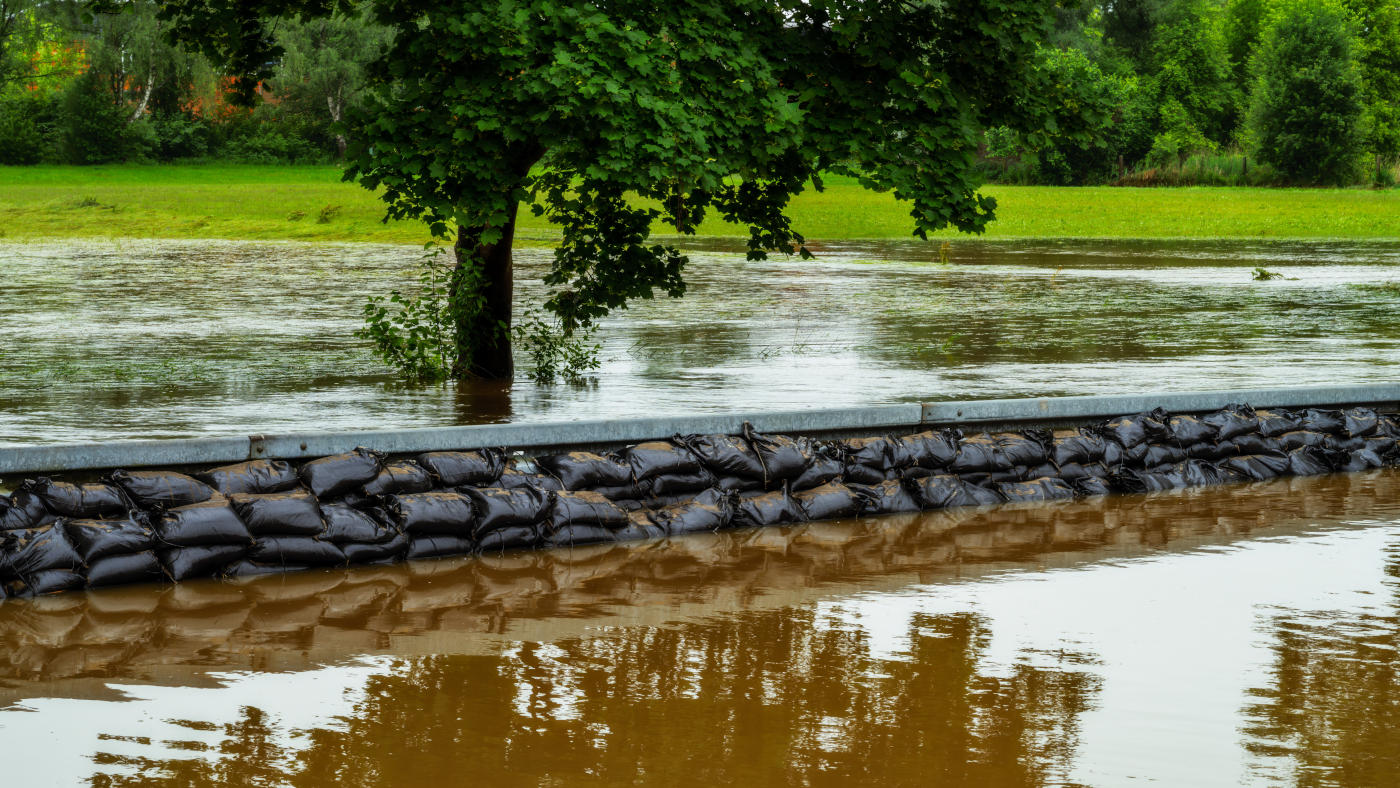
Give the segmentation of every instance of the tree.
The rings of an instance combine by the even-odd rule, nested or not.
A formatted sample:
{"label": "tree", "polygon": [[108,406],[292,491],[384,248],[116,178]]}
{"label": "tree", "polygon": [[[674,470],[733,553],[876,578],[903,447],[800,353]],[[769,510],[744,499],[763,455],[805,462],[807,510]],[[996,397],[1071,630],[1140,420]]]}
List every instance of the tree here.
{"label": "tree", "polygon": [[1350,0],[1349,4],[1356,14],[1360,31],[1357,57],[1363,88],[1364,113],[1363,127],[1367,145],[1380,164],[1394,164],[1400,161],[1400,5],[1392,0]]}
{"label": "tree", "polygon": [[[1232,126],[1231,117],[1238,102],[1231,88],[1229,59],[1221,29],[1218,9],[1211,0],[1170,0],[1159,12],[1151,49],[1158,105],[1164,108],[1174,102],[1185,112],[1187,124],[1211,140],[1222,141]],[[1175,131],[1164,127],[1163,132]]]}
{"label": "tree", "polygon": [[1251,132],[1258,144],[1258,157],[1295,182],[1314,184],[1344,184],[1354,177],[1362,150],[1361,127],[1362,112],[1361,85],[1356,59],[1352,17],[1338,0],[1290,0],[1279,7],[1263,33],[1254,65],[1255,80],[1250,115]]}
{"label": "tree", "polygon": [[[382,194],[392,219],[422,219],[439,236],[455,231],[457,263],[449,290],[456,324],[454,376],[506,377],[512,373],[509,333],[513,284],[511,253],[517,207],[524,203],[559,226],[563,236],[545,280],[554,289],[547,303],[565,335],[639,298],[683,295],[685,258],[675,246],[650,239],[657,222],[691,235],[708,211],[750,228],[749,257],[808,253],[786,213],[788,202],[827,172],[846,173],[911,203],[912,229],[920,237],[945,227],[980,233],[994,216],[995,200],[978,193],[977,142],[982,128],[1006,124],[1034,137],[1044,132],[1045,100],[1036,90],[1035,47],[1047,30],[1052,4],[1035,0],[683,0],[661,4],[636,0],[501,0],[485,3],[373,0],[374,19],[393,31],[393,44],[370,68],[371,95],[349,122],[353,132],[347,176]],[[248,94],[275,51],[257,20],[279,16],[318,17],[346,4],[328,0],[172,0],[162,5],[177,34],[230,64]]]}

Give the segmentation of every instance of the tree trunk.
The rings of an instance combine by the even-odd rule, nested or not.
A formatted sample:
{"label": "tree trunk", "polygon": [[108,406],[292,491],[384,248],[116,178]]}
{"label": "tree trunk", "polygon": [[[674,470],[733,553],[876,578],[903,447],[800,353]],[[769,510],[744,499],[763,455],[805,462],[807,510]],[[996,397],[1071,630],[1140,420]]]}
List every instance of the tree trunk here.
{"label": "tree trunk", "polygon": [[479,267],[483,275],[484,307],[478,317],[459,320],[456,329],[456,360],[452,375],[458,379],[510,380],[514,375],[510,330],[512,317],[513,285],[512,245],[516,221],[516,206],[512,206],[500,240],[493,244],[481,244],[479,240],[484,228],[459,226],[455,250],[458,268]]}

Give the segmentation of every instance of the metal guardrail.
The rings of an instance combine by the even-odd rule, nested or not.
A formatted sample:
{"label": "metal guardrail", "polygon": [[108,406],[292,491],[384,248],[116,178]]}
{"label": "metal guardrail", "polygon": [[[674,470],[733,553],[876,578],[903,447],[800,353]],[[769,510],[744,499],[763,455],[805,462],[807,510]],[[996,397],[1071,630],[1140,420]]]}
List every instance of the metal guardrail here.
{"label": "metal guardrail", "polygon": [[1019,424],[1071,424],[1160,408],[1183,413],[1211,411],[1232,403],[1248,403],[1257,407],[1307,407],[1363,405],[1400,411],[1399,384],[1328,386],[1202,392],[984,400],[900,404],[862,408],[696,415],[684,417],[464,426],[374,431],[293,433],[280,435],[71,444],[0,446],[0,474],[148,467],[212,465],[261,458],[293,459],[324,456],[366,446],[392,454],[499,446],[527,450],[617,446],[681,434],[737,433],[746,421],[762,432],[815,435],[868,433],[933,426],[1007,426]]}

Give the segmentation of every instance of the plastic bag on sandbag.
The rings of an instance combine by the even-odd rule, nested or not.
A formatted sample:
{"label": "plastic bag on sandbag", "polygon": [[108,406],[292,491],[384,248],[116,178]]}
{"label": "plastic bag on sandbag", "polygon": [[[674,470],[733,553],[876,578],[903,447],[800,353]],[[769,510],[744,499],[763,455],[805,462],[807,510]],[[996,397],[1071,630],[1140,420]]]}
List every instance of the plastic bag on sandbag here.
{"label": "plastic bag on sandbag", "polygon": [[625,526],[628,521],[626,512],[599,493],[589,491],[555,492],[553,506],[549,515],[551,530],[556,530],[569,525],[586,525],[610,528],[620,528]]}
{"label": "plastic bag on sandbag", "polygon": [[1258,433],[1264,437],[1273,437],[1302,428],[1301,420],[1294,414],[1286,410],[1277,409],[1275,410],[1256,410],[1255,414],[1258,422]]}
{"label": "plastic bag on sandbag", "polygon": [[1110,441],[1096,431],[1084,429],[1071,432],[1062,432],[1054,437],[1050,455],[1050,459],[1057,465],[1062,466],[1068,464],[1083,464],[1103,461],[1106,449]]}
{"label": "plastic bag on sandbag", "polygon": [[431,535],[411,536],[405,555],[406,560],[416,560],[430,558],[465,555],[471,553],[476,547],[476,542],[470,538],[440,534]]}
{"label": "plastic bag on sandbag", "polygon": [[235,494],[229,497],[230,503],[251,534],[256,536],[271,535],[294,535],[313,536],[321,533],[325,527],[317,500],[309,494],[302,492],[284,492],[263,494]]}
{"label": "plastic bag on sandbag", "polygon": [[248,545],[222,545],[177,547],[157,552],[158,556],[167,576],[176,582],[196,578],[212,577],[221,573],[225,567],[242,559],[248,552]]}
{"label": "plastic bag on sandbag", "polygon": [[329,500],[357,490],[377,477],[382,469],[384,458],[383,453],[362,447],[358,447],[352,451],[311,460],[300,467],[299,475],[303,483],[318,499]]}
{"label": "plastic bag on sandbag", "polygon": [[843,484],[837,483],[829,483],[822,486],[794,493],[792,497],[802,509],[806,519],[813,520],[846,519],[859,516],[864,508],[864,498]]}
{"label": "plastic bag on sandbag", "polygon": [[1186,452],[1179,447],[1168,445],[1151,445],[1142,460],[1142,464],[1148,468],[1164,465],[1173,465],[1187,459]]}
{"label": "plastic bag on sandbag", "polygon": [[1341,410],[1309,408],[1297,414],[1300,424],[1300,428],[1304,430],[1336,435],[1345,434],[1346,424],[1346,418]]}
{"label": "plastic bag on sandbag", "polygon": [[1289,462],[1287,455],[1281,452],[1263,454],[1243,455],[1227,458],[1219,463],[1221,469],[1236,473],[1250,480],[1261,481],[1273,479],[1288,472]]}
{"label": "plastic bag on sandbag", "polygon": [[463,493],[470,498],[478,517],[473,533],[480,537],[489,532],[512,526],[536,526],[548,519],[555,493],[526,487],[512,489],[496,488],[468,488],[462,488]]}
{"label": "plastic bag on sandbag", "polygon": [[702,532],[714,532],[728,527],[733,520],[735,502],[733,496],[718,489],[711,489],[701,493],[688,502],[667,507],[654,511],[650,517],[668,536]]}
{"label": "plastic bag on sandbag", "polygon": [[1097,497],[1111,494],[1115,491],[1112,481],[1106,477],[1084,477],[1073,481],[1071,485],[1077,495],[1084,497]]}
{"label": "plastic bag on sandbag", "polygon": [[[869,485],[878,484],[887,479],[887,475],[891,471],[882,471],[862,464],[847,464],[841,477],[848,483]],[[896,468],[894,472],[898,472]]]}
{"label": "plastic bag on sandbag", "polygon": [[80,556],[84,564],[90,565],[99,559],[119,555],[148,551],[155,547],[154,531],[141,515],[141,519],[132,518],[124,520],[64,520],[60,525],[68,542]]}
{"label": "plastic bag on sandbag", "polygon": [[910,484],[914,496],[922,509],[932,509],[995,504],[1002,502],[1001,497],[992,489],[967,482],[958,476],[948,475],[941,475],[919,480]]}
{"label": "plastic bag on sandbag", "polygon": [[738,477],[763,482],[766,476],[762,461],[746,440],[739,436],[717,435],[678,436],[675,440],[687,447],[706,467],[718,477]]}
{"label": "plastic bag on sandbag", "polygon": [[1060,478],[1041,478],[1029,481],[1002,483],[995,485],[996,493],[1009,502],[1026,502],[1068,500],[1074,498],[1075,493],[1070,484]]}
{"label": "plastic bag on sandbag", "polygon": [[550,549],[605,543],[612,543],[618,541],[614,530],[603,526],[578,523],[563,526],[552,531],[544,540],[542,546]]}
{"label": "plastic bag on sandbag", "polygon": [[206,483],[223,495],[246,493],[268,493],[288,491],[297,487],[300,481],[295,469],[288,461],[261,459],[225,466],[194,474],[196,478]]}
{"label": "plastic bag on sandbag", "polygon": [[1050,460],[1050,448],[1053,444],[1052,432],[1047,429],[1027,429],[1022,431],[997,433],[994,437],[997,454],[1004,464],[998,470],[1008,470],[1005,464],[1025,466],[1038,465]]}
{"label": "plastic bag on sandbag", "polygon": [[352,542],[341,544],[340,547],[348,564],[367,564],[393,561],[403,557],[409,549],[411,538],[407,533],[394,532],[389,540],[378,542]]}
{"label": "plastic bag on sandbag", "polygon": [[732,527],[747,527],[770,526],[798,523],[806,520],[805,512],[786,489],[740,499],[735,507]]}
{"label": "plastic bag on sandbag", "polygon": [[260,564],[282,566],[330,566],[343,565],[347,562],[344,552],[333,543],[312,537],[304,536],[267,536],[258,538],[247,554],[247,559]]}
{"label": "plastic bag on sandbag", "polygon": [[1186,446],[1220,440],[1217,429],[1202,418],[1192,415],[1180,414],[1167,416],[1163,422],[1167,428],[1168,436],[1167,440],[1181,446]]}
{"label": "plastic bag on sandbag", "polygon": [[639,481],[651,479],[662,476],[683,476],[704,470],[700,460],[683,446],[667,441],[653,441],[635,445],[621,452],[620,459],[630,467],[633,477]]}
{"label": "plastic bag on sandbag", "polygon": [[536,525],[515,525],[497,529],[481,535],[476,548],[483,553],[502,553],[507,551],[536,549],[544,545],[544,537]]}
{"label": "plastic bag on sandbag", "polygon": [[140,583],[158,582],[166,578],[156,554],[150,550],[139,552],[110,555],[94,561],[89,566],[86,573],[87,587],[94,588]]}
{"label": "plastic bag on sandbag", "polygon": [[889,449],[892,464],[897,468],[920,467],[935,470],[945,469],[954,461],[962,434],[960,430],[952,429],[930,430],[896,439],[891,442]]}
{"label": "plastic bag on sandbag", "polygon": [[651,496],[655,497],[698,492],[716,485],[717,481],[716,477],[705,468],[698,468],[695,472],[658,475],[640,481],[650,485],[648,492]]}
{"label": "plastic bag on sandbag", "polygon": [[1341,411],[1343,422],[1342,434],[1351,437],[1367,437],[1377,434],[1380,428],[1380,416],[1373,408],[1357,407]]}
{"label": "plastic bag on sandbag", "polygon": [[37,528],[7,532],[0,539],[0,576],[15,578],[27,577],[44,571],[57,570],[78,571],[83,568],[83,561],[80,555],[68,540],[61,527],[54,524]]}
{"label": "plastic bag on sandbag", "polygon": [[1350,454],[1343,457],[1333,457],[1331,452],[1313,447],[1302,447],[1288,452],[1289,474],[1296,476],[1308,476],[1325,474],[1331,472],[1339,461],[1343,463],[1350,459]]}
{"label": "plastic bag on sandbag", "polygon": [[471,451],[449,451],[423,453],[416,458],[417,463],[438,479],[441,485],[449,487],[494,484],[505,470],[505,456],[503,451],[493,448]]}
{"label": "plastic bag on sandbag", "polygon": [[1231,440],[1238,436],[1257,432],[1259,428],[1259,421],[1254,409],[1246,404],[1229,404],[1220,410],[1201,416],[1201,421],[1216,430],[1215,439],[1221,441]]}
{"label": "plastic bag on sandbag", "polygon": [[425,468],[410,460],[387,462],[376,478],[361,487],[360,494],[368,498],[385,495],[427,492],[433,489],[434,485],[433,477]]}
{"label": "plastic bag on sandbag", "polygon": [[156,520],[154,530],[160,543],[185,547],[220,545],[247,545],[252,543],[252,534],[226,500],[216,500],[174,508],[166,511]]}
{"label": "plastic bag on sandbag", "polygon": [[207,484],[187,475],[170,471],[133,471],[117,470],[110,475],[110,479],[118,486],[136,503],[143,508],[172,508],[201,503],[215,497],[216,491]]}
{"label": "plastic bag on sandbag", "polygon": [[118,487],[104,483],[76,484],[55,481],[48,477],[40,477],[22,482],[20,489],[32,494],[43,502],[49,511],[63,517],[93,519],[127,514],[128,504]]}
{"label": "plastic bag on sandbag", "polygon": [[555,477],[546,474],[528,473],[512,470],[507,470],[502,473],[494,486],[506,489],[514,489],[527,488],[536,490],[557,492],[565,489],[562,483]]}
{"label": "plastic bag on sandbag", "polygon": [[323,537],[339,545],[354,544],[381,544],[392,540],[400,534],[400,530],[389,524],[389,515],[385,513],[385,519],[381,520],[371,514],[343,504],[326,504],[321,507],[321,512],[326,524]]}
{"label": "plastic bag on sandbag", "polygon": [[1165,411],[1159,409],[1148,413],[1142,413],[1110,419],[1094,428],[1103,435],[1114,440],[1127,450],[1149,441],[1158,441],[1170,438],[1170,433],[1163,420],[1169,416]]}
{"label": "plastic bag on sandbag", "polygon": [[85,588],[86,580],[83,575],[73,570],[55,569],[38,572],[19,579],[12,580],[4,584],[5,595],[13,597],[31,597]]}
{"label": "plastic bag on sandbag", "polygon": [[[452,535],[464,537],[470,536],[477,522],[474,498],[467,494],[456,492],[429,492],[386,496],[383,501],[385,510],[401,530],[415,537],[426,535]],[[463,490],[476,490],[469,487]]]}
{"label": "plastic bag on sandbag", "polygon": [[577,451],[536,457],[535,461],[540,468],[558,478],[566,490],[594,489],[600,487],[621,487],[633,485],[631,466],[612,456],[605,456],[590,452]]}
{"label": "plastic bag on sandbag", "polygon": [[896,440],[883,436],[852,438],[835,441],[832,446],[842,459],[847,467],[857,466],[878,471],[883,479],[884,472],[900,466],[896,465]]}
{"label": "plastic bag on sandbag", "polygon": [[792,437],[781,435],[770,435],[759,433],[746,423],[744,427],[744,435],[757,455],[764,469],[765,484],[770,488],[800,476],[813,461],[815,454],[812,442],[804,437]]}
{"label": "plastic bag on sandbag", "polygon": [[914,497],[901,481],[886,481],[876,485],[850,485],[851,489],[865,500],[864,514],[879,515],[918,511],[922,508],[919,500]]}
{"label": "plastic bag on sandbag", "polygon": [[20,490],[8,497],[0,496],[0,532],[37,528],[57,521],[58,516],[49,511],[41,499],[25,490]]}
{"label": "plastic bag on sandbag", "polygon": [[992,435],[983,434],[963,439],[960,443],[958,453],[950,467],[954,473],[963,474],[1010,470],[1015,465],[1001,456],[997,449],[996,440]]}

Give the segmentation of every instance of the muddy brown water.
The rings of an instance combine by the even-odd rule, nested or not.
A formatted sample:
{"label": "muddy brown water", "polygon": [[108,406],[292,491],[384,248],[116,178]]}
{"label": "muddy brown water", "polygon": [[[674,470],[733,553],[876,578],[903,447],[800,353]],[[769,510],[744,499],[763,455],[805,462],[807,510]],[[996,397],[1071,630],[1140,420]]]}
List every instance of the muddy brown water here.
{"label": "muddy brown water", "polygon": [[[59,442],[646,416],[729,410],[792,409],[1003,396],[1114,393],[1395,380],[1400,355],[1400,290],[1373,287],[1400,281],[1400,244],[1199,243],[1195,242],[1029,244],[954,242],[945,266],[935,244],[896,242],[815,246],[818,261],[745,262],[732,241],[696,241],[686,299],[638,302],[602,326],[603,368],[592,385],[397,387],[353,333],[365,298],[409,283],[421,250],[395,246],[163,241],[68,242],[0,244],[0,444]],[[548,250],[521,250],[520,298],[535,297]],[[1251,280],[1254,267],[1267,267],[1289,278],[1262,283]]]}
{"label": "muddy brown water", "polygon": [[1151,495],[934,513],[728,533],[645,544],[416,563],[380,568],[106,591],[0,603],[0,759],[8,785],[197,786],[650,785],[1214,785],[1389,786],[1400,782],[1400,471],[1373,472]]}

